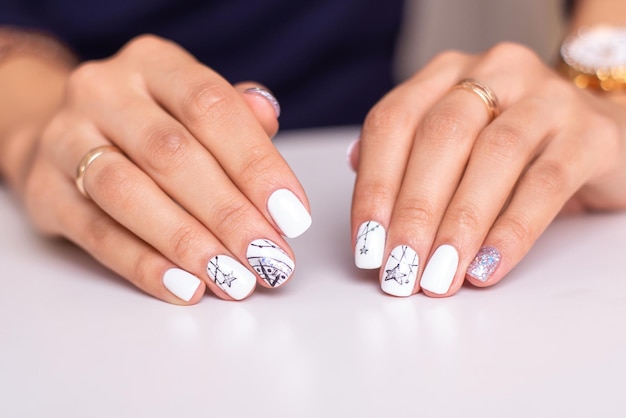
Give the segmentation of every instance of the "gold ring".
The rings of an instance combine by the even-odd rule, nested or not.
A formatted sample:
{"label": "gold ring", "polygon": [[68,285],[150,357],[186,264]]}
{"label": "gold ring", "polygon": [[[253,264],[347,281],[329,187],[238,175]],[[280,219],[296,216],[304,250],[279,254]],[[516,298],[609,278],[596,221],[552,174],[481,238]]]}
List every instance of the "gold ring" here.
{"label": "gold ring", "polygon": [[84,178],[86,170],[90,164],[94,162],[100,156],[107,152],[117,152],[122,153],[118,147],[111,145],[106,145],[97,147],[89,151],[80,161],[77,169],[76,176],[76,185],[81,194],[86,197],[89,198],[89,197],[84,187]]}
{"label": "gold ring", "polygon": [[500,109],[499,102],[496,96],[490,88],[478,81],[473,79],[463,79],[454,88],[456,89],[461,88],[476,94],[485,104],[489,113],[490,122],[500,114]]}

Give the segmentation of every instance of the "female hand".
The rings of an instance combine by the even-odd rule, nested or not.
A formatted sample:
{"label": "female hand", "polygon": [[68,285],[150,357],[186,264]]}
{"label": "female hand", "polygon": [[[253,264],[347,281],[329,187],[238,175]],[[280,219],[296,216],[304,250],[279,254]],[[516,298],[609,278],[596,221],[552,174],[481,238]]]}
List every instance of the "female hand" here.
{"label": "female hand", "polygon": [[[310,224],[308,204],[302,187],[271,141],[278,128],[278,104],[269,92],[251,83],[232,86],[177,45],[153,36],[143,36],[129,42],[118,54],[106,60],[82,64],[69,76],[64,100],[41,134],[37,151],[29,170],[24,195],[27,207],[37,226],[46,234],[66,237],[86,250],[102,263],[144,291],[162,300],[177,304],[191,304],[200,301],[206,287],[223,299],[244,299],[254,290],[256,281],[266,287],[276,287],[288,280],[294,269],[293,253],[281,235],[294,237],[304,232]],[[83,196],[75,183],[79,163],[85,168],[78,182],[86,191]]]}
{"label": "female hand", "polygon": [[[454,295],[466,279],[475,286],[490,286],[501,280],[524,256],[551,221],[565,206],[594,210],[626,209],[626,104],[620,96],[609,98],[578,89],[542,63],[530,50],[516,44],[502,44],[479,56],[450,52],[438,56],[412,78],[392,91],[373,108],[365,120],[359,145],[353,155],[359,154],[352,210],[352,229],[356,265],[362,268],[380,268],[381,289],[390,295],[407,296],[423,290],[426,295],[437,297]],[[490,90],[499,102],[498,108],[488,109]],[[463,79],[477,80],[462,88],[454,88]]]}

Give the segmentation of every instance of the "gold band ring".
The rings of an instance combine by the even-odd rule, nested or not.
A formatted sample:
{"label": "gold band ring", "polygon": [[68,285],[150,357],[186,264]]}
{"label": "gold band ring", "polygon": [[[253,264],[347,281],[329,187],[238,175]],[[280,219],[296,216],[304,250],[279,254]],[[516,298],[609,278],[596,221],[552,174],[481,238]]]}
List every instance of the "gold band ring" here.
{"label": "gold band ring", "polygon": [[489,113],[490,122],[500,114],[500,109],[499,102],[496,96],[490,88],[478,81],[473,79],[464,79],[454,86],[455,89],[464,89],[477,95],[485,104]]}
{"label": "gold band ring", "polygon": [[92,163],[99,157],[104,154],[108,152],[116,152],[121,153],[121,151],[118,147],[111,145],[107,145],[103,146],[100,146],[93,149],[86,153],[79,163],[76,174],[76,185],[81,194],[86,197],[89,198],[89,197],[84,187],[84,178],[86,170],[89,166]]}

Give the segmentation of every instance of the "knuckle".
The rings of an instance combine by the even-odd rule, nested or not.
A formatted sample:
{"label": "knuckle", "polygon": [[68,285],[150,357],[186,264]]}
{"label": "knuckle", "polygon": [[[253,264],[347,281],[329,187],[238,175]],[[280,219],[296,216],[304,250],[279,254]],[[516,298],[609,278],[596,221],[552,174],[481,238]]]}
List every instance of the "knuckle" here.
{"label": "knuckle", "polygon": [[485,147],[485,151],[491,155],[493,155],[503,161],[509,161],[519,159],[520,152],[523,148],[523,134],[518,127],[513,126],[509,124],[503,124],[493,129],[486,129],[481,138],[482,145]]}
{"label": "knuckle", "polygon": [[457,50],[446,50],[436,54],[431,61],[436,64],[438,64],[442,66],[446,66],[456,64],[466,58],[468,55]]}
{"label": "knuckle", "polygon": [[274,172],[276,171],[277,163],[275,156],[268,152],[266,148],[262,146],[254,146],[242,155],[238,176],[241,184],[253,184],[257,183],[259,179],[265,179],[271,177]]}
{"label": "knuckle", "polygon": [[237,196],[229,196],[215,199],[215,207],[211,216],[212,224],[229,234],[237,233],[235,231],[240,231],[247,223],[249,218],[248,206],[244,200]]}
{"label": "knuckle", "polygon": [[158,128],[151,127],[145,131],[145,149],[142,158],[149,168],[164,175],[170,175],[182,167],[189,157],[189,153],[190,139],[182,130],[174,127]]}
{"label": "knuckle", "polygon": [[414,118],[412,114],[403,108],[385,105],[376,105],[368,114],[365,120],[363,130],[368,131],[377,132],[375,131],[386,132],[412,125]]}
{"label": "knuckle", "polygon": [[529,185],[531,189],[543,195],[549,196],[554,195],[561,195],[568,190],[568,170],[561,162],[545,161],[537,164],[529,173]]}
{"label": "knuckle", "polygon": [[432,206],[424,200],[420,199],[407,199],[409,200],[404,200],[394,208],[393,218],[394,222],[398,222],[403,225],[412,225],[422,229],[432,227],[435,223],[436,219],[435,212]]}
{"label": "knuckle", "polygon": [[184,225],[176,228],[171,235],[169,240],[172,251],[172,253],[176,260],[183,260],[194,259],[194,254],[197,248],[201,248],[201,234],[198,226],[190,225]]}
{"label": "knuckle", "polygon": [[91,190],[87,191],[92,196],[97,195],[104,201],[109,201],[113,202],[123,210],[132,208],[140,199],[141,190],[139,184],[136,180],[131,166],[123,162],[110,162],[95,169],[91,167],[87,174],[91,176]]}
{"label": "knuckle", "polygon": [[500,60],[504,62],[508,62],[514,65],[541,65],[541,60],[536,53],[528,46],[518,43],[507,41],[498,43],[488,50],[486,54],[487,59]]}
{"label": "knuckle", "polygon": [[531,222],[525,217],[520,214],[511,214],[508,216],[500,219],[497,226],[508,242],[513,242],[522,247],[527,248],[529,247],[529,243],[533,241],[535,236],[535,232]]}
{"label": "knuckle", "polygon": [[450,209],[447,214],[455,225],[464,229],[472,231],[476,231],[480,230],[482,225],[480,213],[478,208],[466,202],[465,204],[456,206]]}
{"label": "knuckle", "polygon": [[471,138],[472,130],[468,124],[459,118],[459,112],[449,106],[441,106],[435,111],[430,112],[424,119],[421,125],[420,132],[423,140],[436,142],[437,144],[449,142],[454,143],[465,138]]}
{"label": "knuckle", "polygon": [[376,208],[384,207],[394,200],[394,196],[389,187],[384,184],[377,182],[360,184],[357,184],[354,190],[353,196],[353,200],[361,206],[361,208],[366,207],[371,208],[367,213],[371,212]]}
{"label": "knuckle", "polygon": [[235,98],[229,91],[226,86],[217,82],[205,81],[191,86],[186,91],[182,100],[181,108],[185,119],[192,123],[203,123],[228,117],[235,103]]}
{"label": "knuckle", "polygon": [[127,42],[124,46],[121,51],[122,54],[133,54],[137,52],[141,53],[145,53],[147,51],[157,51],[162,50],[162,48],[170,44],[170,42],[160,37],[153,34],[142,34],[133,38]]}
{"label": "knuckle", "polygon": [[70,92],[78,92],[89,88],[93,88],[94,85],[98,85],[106,76],[106,72],[102,70],[103,64],[98,61],[87,61],[78,66],[69,76],[67,82],[67,90]]}

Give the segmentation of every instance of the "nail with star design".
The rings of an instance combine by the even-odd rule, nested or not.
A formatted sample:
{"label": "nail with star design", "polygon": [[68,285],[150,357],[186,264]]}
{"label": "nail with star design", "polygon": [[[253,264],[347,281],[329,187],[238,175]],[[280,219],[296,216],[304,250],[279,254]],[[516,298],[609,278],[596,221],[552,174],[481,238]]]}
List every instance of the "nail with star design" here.
{"label": "nail with star design", "polygon": [[247,250],[247,259],[249,264],[260,277],[271,287],[277,287],[282,285],[291,275],[295,266],[294,261],[278,245],[271,241],[266,239],[257,239],[250,243]]}
{"label": "nail with star design", "polygon": [[374,221],[368,221],[361,224],[357,232],[355,250],[355,264],[358,268],[365,269],[376,269],[381,267],[383,260],[383,254],[385,243],[386,235],[384,227],[380,224]]}
{"label": "nail with star design", "polygon": [[419,267],[419,258],[416,252],[408,246],[404,245],[399,245],[392,250],[382,271],[381,288],[384,292],[391,295],[404,297],[409,296],[413,293]]}
{"label": "nail with star design", "polygon": [[241,300],[248,296],[254,289],[256,284],[256,280],[254,274],[236,260],[226,255],[219,255],[212,258],[209,262],[207,268],[207,273],[216,285],[231,297],[236,300]]}

